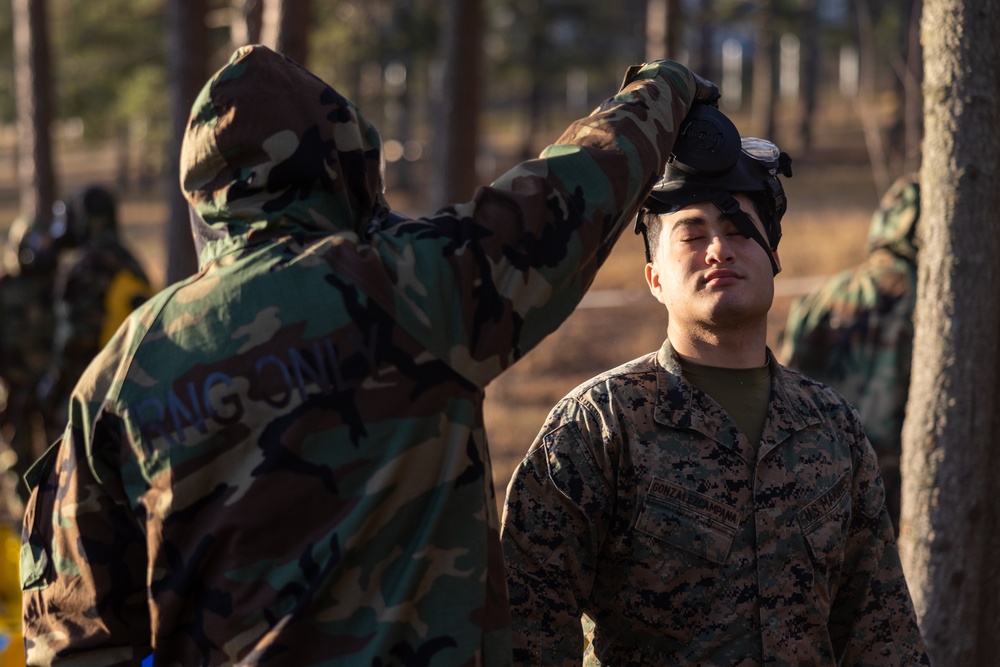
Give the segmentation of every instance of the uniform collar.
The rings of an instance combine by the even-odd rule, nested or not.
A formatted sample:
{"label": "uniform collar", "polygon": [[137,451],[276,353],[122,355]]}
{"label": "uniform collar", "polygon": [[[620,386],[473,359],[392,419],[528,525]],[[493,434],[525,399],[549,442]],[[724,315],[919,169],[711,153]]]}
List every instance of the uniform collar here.
{"label": "uniform collar", "polygon": [[748,460],[764,456],[795,433],[821,421],[821,417],[816,407],[793,389],[791,377],[767,349],[767,356],[771,377],[771,398],[768,415],[759,447],[752,447],[735,422],[719,404],[685,380],[680,367],[680,361],[669,340],[665,340],[657,354],[657,379],[654,417],[657,422],[668,427],[694,430],[724,446],[735,451]]}

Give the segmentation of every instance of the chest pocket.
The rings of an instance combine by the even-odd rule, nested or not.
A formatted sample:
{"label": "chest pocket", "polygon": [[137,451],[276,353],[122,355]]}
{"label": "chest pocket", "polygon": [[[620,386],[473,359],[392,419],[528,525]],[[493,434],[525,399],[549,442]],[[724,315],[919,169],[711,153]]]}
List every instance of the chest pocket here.
{"label": "chest pocket", "polygon": [[720,585],[719,573],[727,559],[740,523],[738,511],[713,499],[670,482],[657,479],[652,482],[632,532],[631,549],[623,564],[624,575],[617,596],[618,612],[684,644],[690,642],[694,628],[703,622]]}
{"label": "chest pocket", "polygon": [[831,488],[801,510],[797,519],[814,561],[823,562],[838,561],[842,556],[846,537],[846,533],[851,517],[850,481],[848,473],[844,473]]}
{"label": "chest pocket", "polygon": [[815,578],[815,587],[823,600],[832,600],[836,595],[838,579],[843,563],[846,546],[846,538],[852,515],[852,499],[850,493],[851,480],[848,473],[844,473],[833,486],[801,510],[797,518],[801,532],[810,552]]}

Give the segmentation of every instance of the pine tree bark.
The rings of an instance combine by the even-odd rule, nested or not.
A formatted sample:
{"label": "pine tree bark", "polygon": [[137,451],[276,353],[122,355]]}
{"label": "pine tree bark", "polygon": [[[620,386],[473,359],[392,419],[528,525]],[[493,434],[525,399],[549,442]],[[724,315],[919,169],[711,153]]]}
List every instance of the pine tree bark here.
{"label": "pine tree bark", "polygon": [[434,207],[471,199],[478,184],[476,164],[480,109],[483,85],[483,49],[482,45],[483,17],[482,0],[447,0],[445,14],[448,18],[443,26],[443,46],[444,72],[442,77],[441,108],[435,127],[435,160],[439,166],[437,182],[432,200]]}
{"label": "pine tree bark", "polygon": [[12,0],[12,9],[17,109],[19,213],[31,221],[39,217],[45,226],[50,222],[52,206],[56,196],[56,184],[50,128],[53,119],[51,61],[48,31],[47,0]]}
{"label": "pine tree bark", "polygon": [[311,15],[311,0],[263,0],[263,12],[261,32],[261,41],[276,51],[287,56],[304,67],[308,67],[308,43]]}
{"label": "pine tree bark", "polygon": [[234,0],[233,7],[233,18],[231,28],[232,40],[235,46],[260,43],[262,26],[263,10],[263,0]]}
{"label": "pine tree bark", "polygon": [[173,121],[171,148],[164,177],[169,211],[166,233],[167,241],[167,257],[166,282],[170,284],[190,275],[197,270],[197,259],[190,226],[189,206],[178,184],[180,150],[191,107],[201,88],[207,80],[208,44],[208,29],[206,24],[207,0],[179,0],[168,3],[170,22],[170,51],[168,57],[172,117]]}
{"label": "pine tree bark", "polygon": [[777,31],[774,0],[761,0],[757,5],[756,39],[753,61],[752,114],[754,133],[761,137],[776,140],[776,115],[778,83]]}
{"label": "pine tree bark", "polygon": [[996,232],[996,213],[1000,208],[1000,85],[995,65],[1000,59],[1000,5],[969,0],[925,0],[921,28],[924,51],[924,108],[925,138],[921,170],[922,204],[919,231],[920,249],[913,371],[903,439],[900,553],[933,664],[992,667],[1000,652],[1000,504],[994,486],[1000,472],[1000,448],[995,444],[1000,423],[1000,264],[1000,236]]}

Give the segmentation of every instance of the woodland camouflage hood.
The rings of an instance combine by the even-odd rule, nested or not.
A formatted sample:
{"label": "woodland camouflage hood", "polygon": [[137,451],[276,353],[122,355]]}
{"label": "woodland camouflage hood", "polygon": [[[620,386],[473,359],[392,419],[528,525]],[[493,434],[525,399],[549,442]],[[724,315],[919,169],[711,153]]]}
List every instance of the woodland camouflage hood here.
{"label": "woodland camouflage hood", "polygon": [[878,209],[872,217],[867,244],[869,254],[880,249],[886,249],[915,263],[918,250],[916,231],[917,224],[920,214],[920,191],[918,174],[911,173],[898,178],[883,195]]}
{"label": "woodland camouflage hood", "polygon": [[184,138],[181,155],[180,178],[184,194],[201,219],[194,221],[196,241],[247,236],[278,228],[285,232],[362,232],[375,212],[384,208],[380,134],[349,101],[323,81],[288,58],[263,46],[248,46],[237,50],[228,63],[208,81],[193,105]]}

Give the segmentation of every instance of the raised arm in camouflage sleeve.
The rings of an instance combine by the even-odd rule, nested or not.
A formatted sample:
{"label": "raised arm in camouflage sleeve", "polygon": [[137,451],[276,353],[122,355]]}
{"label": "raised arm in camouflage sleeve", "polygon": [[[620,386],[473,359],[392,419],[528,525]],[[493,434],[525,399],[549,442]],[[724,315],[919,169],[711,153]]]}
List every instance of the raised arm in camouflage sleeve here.
{"label": "raised arm in camouflage sleeve", "polygon": [[[480,188],[471,202],[450,207],[426,219],[397,225],[373,242],[390,274],[381,277],[397,284],[370,286],[372,295],[395,294],[394,303],[382,303],[408,330],[475,384],[481,387],[551,333],[576,307],[615,242],[650,190],[653,178],[667,158],[679,123],[696,94],[708,100],[718,93],[709,85],[697,86],[692,74],[674,62],[662,61],[633,69],[618,94],[602,103],[591,115],[572,124],[557,141],[542,152],[541,157],[513,168],[488,187]],[[351,278],[363,286],[373,278],[361,269]],[[459,321],[463,326],[448,333],[441,330],[440,323]],[[444,257],[451,270],[444,270],[440,258]],[[410,266],[425,267],[414,273]]]}
{"label": "raised arm in camouflage sleeve", "polygon": [[192,209],[200,272],[163,290],[134,312],[83,375],[72,396],[68,434],[36,468],[26,521],[22,568],[28,664],[135,665],[152,650],[156,665],[509,665],[510,619],[490,462],[482,420],[485,385],[559,325],[575,306],[663,167],[681,120],[695,97],[715,94],[680,65],[664,61],[635,69],[619,93],[567,130],[556,144],[476,193],[473,200],[419,219],[398,221],[384,200],[380,136],[351,102],[302,67],[263,47],[244,47],[210,80],[194,103],[182,153],[181,183]]}

